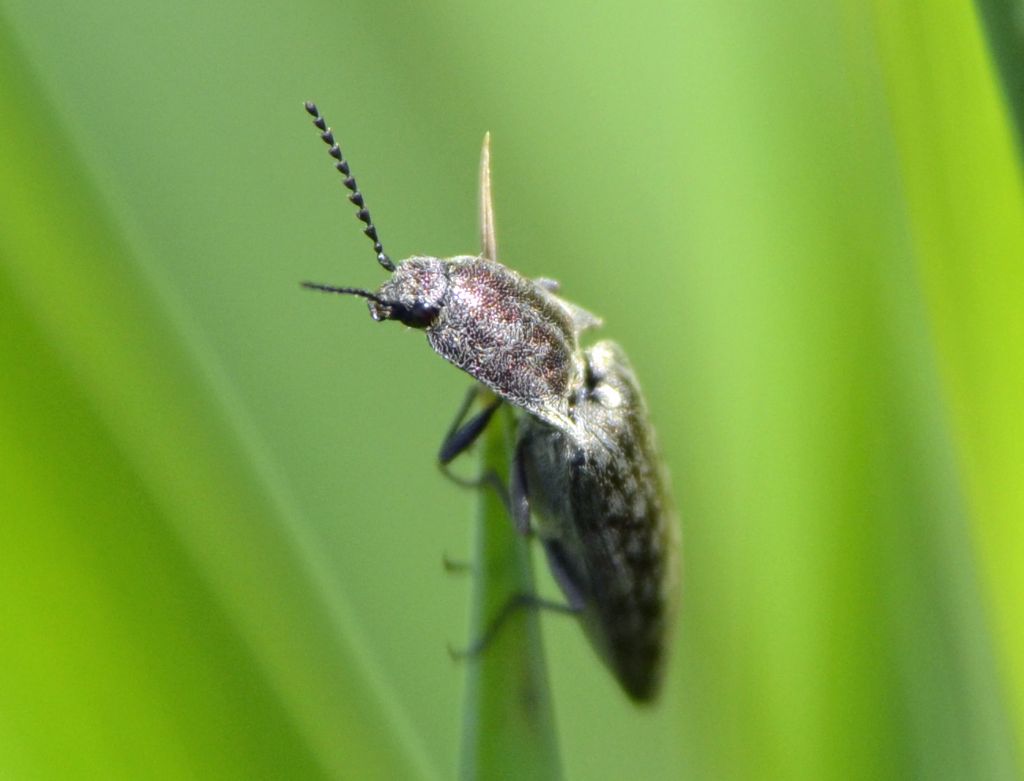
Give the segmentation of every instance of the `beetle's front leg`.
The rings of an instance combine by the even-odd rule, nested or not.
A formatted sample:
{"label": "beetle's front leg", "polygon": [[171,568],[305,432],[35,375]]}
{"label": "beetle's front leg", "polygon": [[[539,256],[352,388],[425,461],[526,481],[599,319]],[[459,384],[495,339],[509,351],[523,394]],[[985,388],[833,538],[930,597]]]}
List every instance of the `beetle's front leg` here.
{"label": "beetle's front leg", "polygon": [[479,437],[502,402],[500,398],[496,398],[481,411],[467,422],[463,423],[477,397],[484,391],[480,385],[472,385],[458,410],[456,417],[448,431],[442,444],[438,456],[439,462],[443,468],[471,446]]}
{"label": "beetle's front leg", "polygon": [[500,398],[496,398],[468,421],[464,422],[473,404],[485,388],[474,384],[469,390],[441,446],[438,456],[438,465],[443,475],[456,484],[467,488],[492,487],[498,494],[507,509],[511,512],[508,492],[497,473],[491,470],[475,478],[465,478],[451,472],[448,466],[453,460],[468,449],[481,435],[502,402]]}

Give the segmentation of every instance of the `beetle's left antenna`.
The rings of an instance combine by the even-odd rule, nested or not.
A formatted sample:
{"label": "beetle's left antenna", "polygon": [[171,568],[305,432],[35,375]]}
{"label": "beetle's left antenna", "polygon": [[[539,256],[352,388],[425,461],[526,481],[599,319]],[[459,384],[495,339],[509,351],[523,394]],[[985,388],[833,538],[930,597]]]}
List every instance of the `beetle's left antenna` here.
{"label": "beetle's left antenna", "polygon": [[329,146],[329,154],[336,160],[335,167],[344,177],[344,184],[352,193],[347,197],[358,209],[356,216],[367,226],[363,231],[373,243],[378,262],[389,272],[395,271],[395,265],[384,252],[368,210],[365,205],[363,196],[350,172],[349,163],[344,157],[338,145],[335,141],[332,130],[320,114],[316,105],[312,102],[305,102],[305,109],[314,118],[313,123],[320,132],[320,138]]}

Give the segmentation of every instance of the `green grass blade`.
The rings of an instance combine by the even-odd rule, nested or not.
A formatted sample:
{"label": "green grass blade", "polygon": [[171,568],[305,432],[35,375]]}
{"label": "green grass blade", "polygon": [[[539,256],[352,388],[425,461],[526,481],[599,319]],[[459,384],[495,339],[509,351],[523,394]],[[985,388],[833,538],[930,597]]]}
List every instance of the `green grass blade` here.
{"label": "green grass blade", "polygon": [[1007,108],[1013,119],[1015,128],[1018,152],[1024,151],[1024,24],[1021,17],[1024,10],[1019,0],[976,0],[976,6],[982,18],[992,57],[999,72]]}
{"label": "green grass blade", "polygon": [[[1020,564],[1024,543],[1024,498],[1019,477],[1024,457],[1024,317],[1024,195],[1013,126],[978,21],[969,6],[953,5],[924,11],[910,7],[880,11],[878,29],[906,205],[906,217],[943,387],[946,424],[954,438],[958,474],[970,523],[970,538],[957,545],[957,579],[972,571],[981,600],[958,611],[963,647],[961,657],[977,672],[981,648],[987,645],[992,686],[968,685],[979,705],[971,731],[992,746],[1003,739],[1005,752],[1019,754],[1024,740],[1024,627],[1018,617],[1024,590]],[[1003,724],[991,714],[1004,709]]]}
{"label": "green grass blade", "polygon": [[[461,774],[463,779],[521,778],[538,779],[560,779],[560,763],[551,697],[548,685],[539,614],[537,610],[519,610],[511,615],[485,649],[467,661],[467,681],[463,719]],[[515,532],[500,497],[492,490],[480,491],[474,575],[472,638],[482,637],[490,622],[514,594],[534,593],[530,541]],[[482,451],[482,468],[502,476],[508,475],[514,421],[512,411],[505,405],[485,433]]]}
{"label": "green grass blade", "polygon": [[273,467],[267,464],[256,440],[246,437],[228,397],[180,334],[188,331],[153,285],[143,260],[129,246],[61,126],[8,27],[0,20],[0,260],[0,353],[4,365],[0,385],[0,591],[5,639],[0,650],[0,686],[4,699],[0,739],[11,763],[33,777],[340,777],[422,778],[433,774],[378,681],[359,644],[360,635],[337,589],[331,587]]}

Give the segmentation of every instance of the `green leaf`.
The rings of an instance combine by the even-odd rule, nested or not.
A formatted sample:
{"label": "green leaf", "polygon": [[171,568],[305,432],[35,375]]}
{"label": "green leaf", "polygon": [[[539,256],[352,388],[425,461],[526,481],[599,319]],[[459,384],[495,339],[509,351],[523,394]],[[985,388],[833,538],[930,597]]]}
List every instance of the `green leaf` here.
{"label": "green leaf", "polygon": [[1024,8],[1018,0],[976,0],[976,6],[983,20],[990,45],[991,55],[996,64],[1001,78],[1005,105],[1014,122],[1018,153],[1024,153],[1024,18],[1022,14]]}
{"label": "green leaf", "polygon": [[[463,721],[461,776],[465,779],[516,778],[557,779],[561,777],[557,738],[542,641],[539,612],[530,608],[511,611],[483,649],[469,657]],[[488,488],[480,491],[474,563],[474,591],[471,629],[473,638],[482,638],[514,596],[535,593],[529,539],[516,532],[498,492]],[[484,434],[481,463],[484,474],[508,475],[515,428],[514,413],[504,404]]]}
{"label": "green leaf", "polygon": [[[296,524],[296,510],[233,412],[233,400],[181,342],[176,318],[152,283],[144,261],[125,241],[47,102],[10,32],[0,23],[0,116],[4,117],[0,186],[0,325],[0,427],[5,445],[0,452],[0,581],[10,634],[0,650],[6,744],[19,737],[5,761],[33,776],[122,777],[177,775],[332,777],[355,766],[372,775],[404,778],[431,774],[414,740],[403,740],[401,715],[391,712],[358,643],[359,631],[327,581],[317,554]],[[321,708],[324,701],[345,703],[345,708]]]}

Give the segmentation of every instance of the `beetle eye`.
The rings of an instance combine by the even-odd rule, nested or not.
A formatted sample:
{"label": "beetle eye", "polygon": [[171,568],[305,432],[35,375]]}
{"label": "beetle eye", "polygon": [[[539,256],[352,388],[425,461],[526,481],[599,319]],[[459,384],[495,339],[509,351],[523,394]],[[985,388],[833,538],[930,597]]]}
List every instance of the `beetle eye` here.
{"label": "beetle eye", "polygon": [[437,307],[428,305],[418,301],[412,308],[412,318],[421,322],[426,326],[436,318],[439,311]]}
{"label": "beetle eye", "polygon": [[408,326],[416,328],[425,328],[432,324],[439,312],[439,308],[422,302],[416,302],[410,308],[398,303],[390,304],[390,315],[388,319],[397,320]]}

